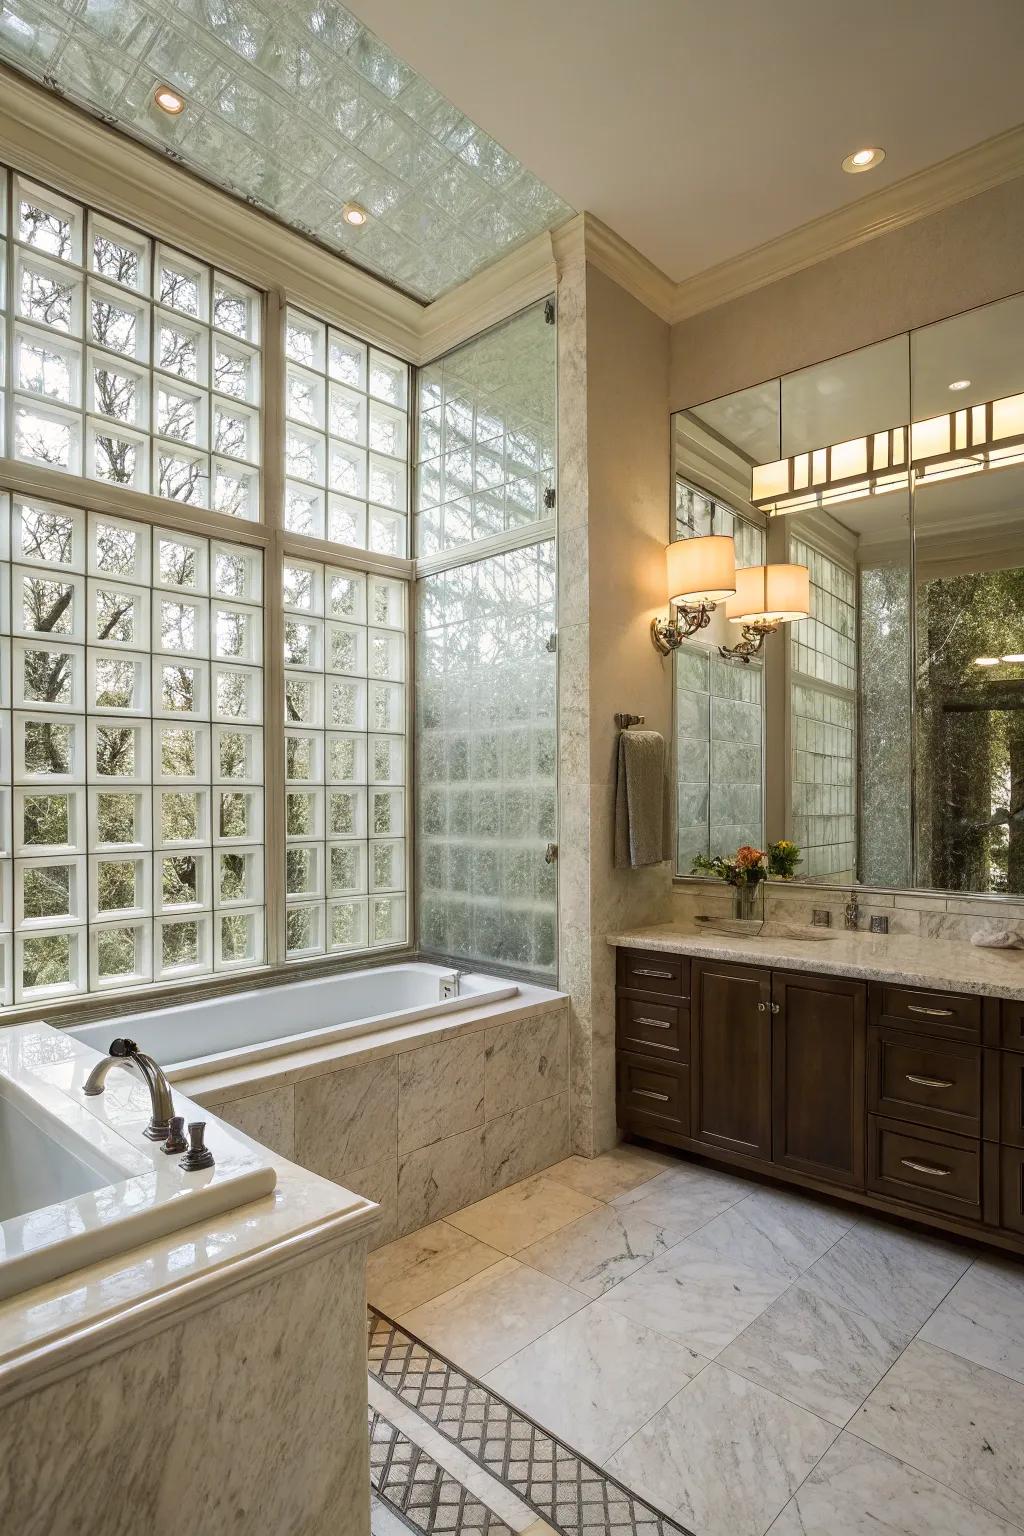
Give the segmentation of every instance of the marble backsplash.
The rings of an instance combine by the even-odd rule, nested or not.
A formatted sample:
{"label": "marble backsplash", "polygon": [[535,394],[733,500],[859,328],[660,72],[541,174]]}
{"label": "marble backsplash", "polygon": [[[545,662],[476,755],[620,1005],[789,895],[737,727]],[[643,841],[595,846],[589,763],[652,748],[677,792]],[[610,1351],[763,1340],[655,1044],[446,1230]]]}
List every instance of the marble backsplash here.
{"label": "marble backsplash", "polygon": [[[976,933],[990,934],[1009,928],[1024,946],[1024,901],[983,899],[951,894],[947,896],[923,892],[857,891],[860,929],[867,930],[871,914],[886,915],[890,933],[968,943]],[[810,926],[813,909],[828,909],[833,927],[843,928],[848,890],[769,882],[764,889],[764,916],[767,921]],[[690,923],[698,916],[731,916],[733,904],[733,890],[720,883],[694,881],[673,885],[669,921]]]}

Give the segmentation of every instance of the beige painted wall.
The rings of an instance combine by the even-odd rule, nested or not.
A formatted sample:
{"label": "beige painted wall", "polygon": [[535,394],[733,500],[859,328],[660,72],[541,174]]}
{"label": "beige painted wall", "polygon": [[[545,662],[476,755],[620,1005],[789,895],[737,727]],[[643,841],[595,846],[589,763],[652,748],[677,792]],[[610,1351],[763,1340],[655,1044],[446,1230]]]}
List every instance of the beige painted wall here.
{"label": "beige painted wall", "polygon": [[1018,178],[892,233],[882,236],[757,291],[677,324],[671,332],[670,409],[693,405],[961,311],[1024,290],[1024,178]]}

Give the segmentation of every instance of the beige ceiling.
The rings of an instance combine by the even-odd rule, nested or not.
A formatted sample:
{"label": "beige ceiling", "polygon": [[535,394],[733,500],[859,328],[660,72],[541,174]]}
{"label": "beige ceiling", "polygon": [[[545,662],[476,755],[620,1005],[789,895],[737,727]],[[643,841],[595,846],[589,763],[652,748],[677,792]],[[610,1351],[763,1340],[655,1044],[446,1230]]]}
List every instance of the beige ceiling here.
{"label": "beige ceiling", "polygon": [[[1012,127],[1023,118],[1024,0],[709,0],[430,0],[349,0],[350,8],[392,48],[572,206],[596,214],[677,282]],[[885,164],[867,175],[847,176],[839,170],[842,156],[864,144],[884,145]]]}

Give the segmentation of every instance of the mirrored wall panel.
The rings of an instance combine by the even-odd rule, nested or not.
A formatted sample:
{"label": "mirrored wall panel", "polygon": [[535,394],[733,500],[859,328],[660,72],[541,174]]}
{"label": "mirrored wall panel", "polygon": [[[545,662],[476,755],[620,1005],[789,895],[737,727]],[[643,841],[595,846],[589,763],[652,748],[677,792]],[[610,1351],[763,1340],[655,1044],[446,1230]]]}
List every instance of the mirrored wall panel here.
{"label": "mirrored wall panel", "polygon": [[695,860],[787,838],[800,846],[799,880],[998,894],[1024,892],[1024,295],[1010,298],[676,414],[673,434],[675,492],[672,539],[727,532],[734,538],[737,570],[767,562],[795,563],[808,571],[808,616],[779,624],[749,661],[721,653],[737,639],[737,626],[720,602],[707,627],[675,652],[677,874],[690,874]]}

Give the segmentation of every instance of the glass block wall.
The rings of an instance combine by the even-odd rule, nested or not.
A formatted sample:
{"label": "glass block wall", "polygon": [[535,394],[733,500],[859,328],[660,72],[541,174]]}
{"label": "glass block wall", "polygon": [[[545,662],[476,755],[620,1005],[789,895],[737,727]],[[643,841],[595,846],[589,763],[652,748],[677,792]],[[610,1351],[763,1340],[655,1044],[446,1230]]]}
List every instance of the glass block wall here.
{"label": "glass block wall", "polygon": [[429,576],[418,583],[416,647],[417,663],[418,875],[421,944],[428,952],[516,969],[550,981],[556,966],[555,864],[545,862],[545,845],[556,837],[556,658],[548,643],[555,627],[555,547],[551,540]]}
{"label": "glass block wall", "polygon": [[856,587],[854,573],[799,536],[790,534],[790,559],[810,569],[810,617],[789,626],[790,670],[792,837],[803,849],[802,875],[809,878],[852,880],[856,878],[857,635]]}
{"label": "glass block wall", "polygon": [[418,380],[416,506],[416,551],[419,556],[434,556],[492,536],[521,530],[552,514],[556,431],[556,331],[544,304],[538,304],[420,371]]}
{"label": "glass block wall", "polygon": [[407,554],[409,369],[405,363],[323,322],[290,308],[286,318],[286,465],[285,526],[289,531],[371,551],[400,556]]}
{"label": "glass block wall", "polygon": [[264,960],[262,734],[262,556],[247,547],[6,495],[0,498],[3,674],[0,693],[4,769],[2,843],[5,1002],[27,1003],[158,980],[193,977],[260,964]]}
{"label": "glass block wall", "polygon": [[289,559],[284,566],[284,606],[287,948],[288,959],[398,945],[406,940],[406,586],[403,582],[331,565]]}
{"label": "glass block wall", "polygon": [[676,652],[675,672],[676,770],[676,868],[682,873],[689,873],[696,855],[731,856],[742,843],[763,847],[763,671],[758,661],[747,665],[726,661],[705,645],[687,643]]}
{"label": "glass block wall", "polygon": [[683,539],[718,534],[733,537],[737,567],[747,568],[764,562],[765,537],[763,529],[744,517],[724,502],[677,475],[675,483],[675,539]]}
{"label": "glass block wall", "polygon": [[11,174],[5,175],[0,233],[7,233],[3,299],[9,313],[3,371],[7,454],[24,462],[252,520],[260,518],[260,295],[236,280],[73,201]]}

